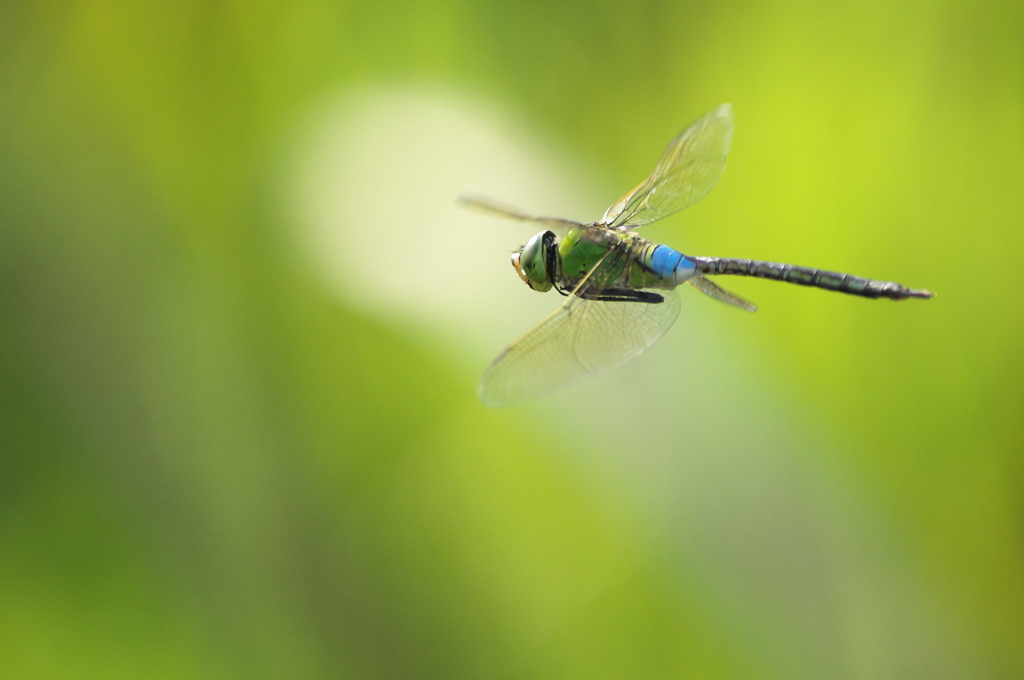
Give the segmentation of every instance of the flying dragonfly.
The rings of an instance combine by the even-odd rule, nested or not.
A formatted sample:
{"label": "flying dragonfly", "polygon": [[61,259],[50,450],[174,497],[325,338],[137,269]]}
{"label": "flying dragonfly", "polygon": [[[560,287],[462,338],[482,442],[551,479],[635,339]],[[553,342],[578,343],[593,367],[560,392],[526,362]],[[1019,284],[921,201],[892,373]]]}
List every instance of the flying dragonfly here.
{"label": "flying dragonfly", "polygon": [[[547,227],[514,252],[511,259],[515,271],[530,288],[543,293],[553,289],[567,298],[561,306],[502,352],[484,373],[479,388],[480,399],[491,408],[509,406],[553,392],[619,365],[642,354],[666,333],[678,316],[680,304],[674,289],[685,282],[718,300],[753,313],[757,306],[712,282],[708,276],[731,275],[750,276],[821,288],[863,297],[898,300],[934,297],[932,292],[899,284],[802,266],[746,259],[687,256],[637,235],[635,230],[694,204],[711,190],[724,170],[733,130],[732,105],[723,104],[691,124],[670,142],[650,176],[609,207],[599,222],[583,223],[561,218],[535,216],[481,197],[462,195],[459,202],[494,214]],[[560,239],[552,229],[566,231]]]}

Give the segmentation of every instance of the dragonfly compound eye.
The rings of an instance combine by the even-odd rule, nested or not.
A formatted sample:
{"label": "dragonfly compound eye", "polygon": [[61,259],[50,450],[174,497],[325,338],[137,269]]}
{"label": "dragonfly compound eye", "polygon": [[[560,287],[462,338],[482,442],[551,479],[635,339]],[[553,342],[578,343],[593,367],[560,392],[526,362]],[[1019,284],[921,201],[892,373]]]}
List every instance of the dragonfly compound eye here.
{"label": "dragonfly compound eye", "polygon": [[541,292],[546,292],[552,288],[553,282],[548,269],[548,253],[555,235],[551,232],[541,232],[532,237],[524,247],[521,253],[514,253],[512,257],[513,265],[522,280],[534,290]]}

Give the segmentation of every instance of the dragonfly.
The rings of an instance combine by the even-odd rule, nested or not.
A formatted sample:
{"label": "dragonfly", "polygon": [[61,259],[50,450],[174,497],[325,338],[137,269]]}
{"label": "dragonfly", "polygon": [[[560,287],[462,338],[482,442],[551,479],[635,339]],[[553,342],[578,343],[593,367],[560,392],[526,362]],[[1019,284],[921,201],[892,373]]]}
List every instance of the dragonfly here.
{"label": "dragonfly", "polygon": [[747,259],[690,256],[640,237],[635,230],[694,204],[711,190],[724,171],[732,136],[734,116],[731,105],[723,104],[692,123],[669,143],[650,176],[610,206],[598,222],[583,223],[567,219],[532,215],[480,196],[461,194],[460,203],[499,216],[546,226],[511,255],[512,266],[525,284],[536,292],[556,291],[567,298],[560,307],[500,353],[483,375],[479,388],[480,399],[491,408],[509,406],[548,394],[618,366],[642,354],[666,333],[679,315],[680,303],[676,288],[685,283],[715,299],[753,313],[757,306],[711,281],[710,276],[735,275],[775,280],[868,298],[899,300],[934,297],[929,290],[909,288],[901,284],[802,266]]}

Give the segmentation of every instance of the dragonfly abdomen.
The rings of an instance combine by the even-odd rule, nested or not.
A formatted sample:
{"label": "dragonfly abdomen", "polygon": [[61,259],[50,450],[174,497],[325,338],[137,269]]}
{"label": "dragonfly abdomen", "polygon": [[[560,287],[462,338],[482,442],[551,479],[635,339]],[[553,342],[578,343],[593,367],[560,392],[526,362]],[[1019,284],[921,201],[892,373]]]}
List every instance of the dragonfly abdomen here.
{"label": "dragonfly abdomen", "polygon": [[693,261],[668,246],[662,245],[657,245],[652,248],[646,248],[643,257],[643,264],[664,280],[671,282],[673,287],[678,285],[693,277],[696,272],[696,266]]}
{"label": "dragonfly abdomen", "polygon": [[909,298],[929,298],[934,296],[930,291],[911,289],[896,282],[875,280],[842,273],[795,265],[743,259],[699,257],[689,257],[699,273],[707,275],[737,275],[750,276],[814,287],[870,298],[878,298],[883,297],[895,300],[901,300]]}

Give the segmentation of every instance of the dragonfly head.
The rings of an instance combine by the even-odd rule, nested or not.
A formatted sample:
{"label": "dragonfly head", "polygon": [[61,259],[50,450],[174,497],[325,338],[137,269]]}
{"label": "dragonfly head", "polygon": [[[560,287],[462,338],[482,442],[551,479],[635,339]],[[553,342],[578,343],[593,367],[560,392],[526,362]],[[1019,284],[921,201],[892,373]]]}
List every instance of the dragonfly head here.
{"label": "dragonfly head", "polygon": [[514,268],[522,280],[532,289],[539,292],[545,292],[551,289],[554,281],[555,257],[557,252],[555,235],[551,230],[535,234],[519,252],[514,252],[511,259]]}

